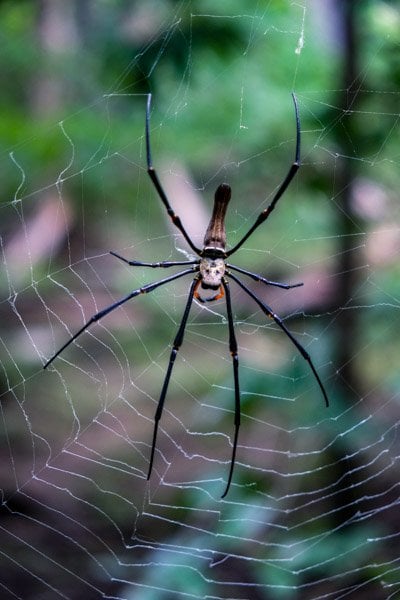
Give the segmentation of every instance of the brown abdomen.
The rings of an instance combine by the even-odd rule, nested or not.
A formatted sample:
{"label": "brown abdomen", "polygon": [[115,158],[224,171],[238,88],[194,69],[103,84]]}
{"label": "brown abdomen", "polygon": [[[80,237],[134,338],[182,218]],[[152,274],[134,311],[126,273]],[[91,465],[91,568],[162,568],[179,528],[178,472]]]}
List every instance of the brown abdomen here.
{"label": "brown abdomen", "polygon": [[227,206],[231,198],[231,189],[229,185],[225,183],[219,185],[215,193],[214,206],[212,216],[204,237],[204,248],[214,247],[224,250],[226,245],[225,218]]}

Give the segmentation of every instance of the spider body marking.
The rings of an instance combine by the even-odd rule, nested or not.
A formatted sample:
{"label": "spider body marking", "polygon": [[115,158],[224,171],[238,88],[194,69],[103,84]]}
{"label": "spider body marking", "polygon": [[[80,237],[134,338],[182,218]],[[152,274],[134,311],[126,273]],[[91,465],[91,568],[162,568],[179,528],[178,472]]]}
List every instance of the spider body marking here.
{"label": "spider body marking", "polygon": [[111,254],[129,265],[135,267],[166,268],[185,266],[184,270],[135,290],[94,315],[44,364],[44,368],[48,367],[56,357],[91,325],[131,299],[139,295],[151,292],[163,285],[190,274],[194,275],[189,291],[181,322],[173,342],[165,377],[154,417],[154,425],[147,480],[151,476],[155,452],[158,429],[175,360],[182,344],[191,306],[194,298],[202,303],[216,301],[225,296],[228,324],[229,348],[232,359],[234,386],[234,433],[229,473],[222,499],[228,492],[231,484],[236,457],[241,414],[240,403],[239,366],[238,347],[235,334],[229,279],[233,280],[284,333],[308,364],[323,396],[326,406],[329,406],[327,393],[309,354],[274,311],[232,272],[240,273],[256,282],[285,289],[291,289],[303,285],[302,283],[288,284],[272,281],[258,274],[226,262],[229,257],[236,252],[249,237],[270,215],[300,167],[300,122],[296,96],[292,94],[295,109],[296,129],[296,140],[295,157],[283,181],[278,188],[267,208],[262,211],[245,235],[230,249],[226,251],[225,215],[231,196],[231,187],[225,183],[220,184],[216,190],[212,215],[204,237],[203,249],[199,249],[192,241],[179,217],[172,208],[160,182],[152,162],[150,142],[150,119],[151,95],[149,93],[146,110],[145,129],[147,168],[148,174],[166,211],[175,227],[179,230],[198,259],[182,261],[163,261],[152,263],[127,259],[111,250]]}

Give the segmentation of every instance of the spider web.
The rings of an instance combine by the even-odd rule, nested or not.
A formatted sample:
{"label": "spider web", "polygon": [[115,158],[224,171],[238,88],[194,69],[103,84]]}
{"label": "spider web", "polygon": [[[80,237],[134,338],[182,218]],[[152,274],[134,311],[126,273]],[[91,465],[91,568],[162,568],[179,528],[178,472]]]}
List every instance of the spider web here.
{"label": "spider web", "polygon": [[[378,3],[363,14],[362,25],[370,36],[351,86],[356,109],[342,106],[341,32],[337,12],[327,3],[298,2],[283,8],[278,3],[202,2],[138,3],[120,31],[145,36],[133,59],[120,65],[118,79],[86,103],[7,149],[2,161],[10,196],[3,199],[0,237],[3,261],[1,278],[2,450],[1,590],[3,598],[200,598],[249,599],[396,598],[400,587],[397,513],[399,500],[398,455],[398,226],[398,88],[380,76],[395,47],[399,14],[390,4]],[[93,314],[145,283],[170,275],[172,271],[129,267],[109,254],[110,250],[141,261],[184,260],[192,256],[181,235],[169,222],[147,176],[144,137],[145,103],[149,89],[154,93],[151,128],[154,164],[169,198],[196,245],[201,246],[217,184],[228,180],[234,191],[227,219],[228,245],[236,243],[267,205],[294,158],[295,122],[290,90],[297,91],[302,125],[302,169],[271,217],[230,261],[271,279],[305,285],[287,292],[242,279],[277,312],[311,356],[331,399],[327,410],[308,365],[285,336],[232,281],[232,301],[239,348],[242,416],[236,465],[229,495],[221,500],[228,474],[233,442],[234,394],[225,300],[203,306],[193,302],[182,347],[177,358],[160,426],[152,478],[147,480],[154,414],[190,285],[190,276],[133,300],[89,328],[44,371],[42,366]],[[171,73],[172,57],[184,56],[177,73]],[[35,149],[45,157],[39,170],[32,157]],[[225,53],[213,41],[226,35]],[[49,138],[53,143],[51,157],[43,151]],[[343,202],[344,190],[351,190],[351,203]],[[353,169],[350,180],[343,179],[346,168]]]}

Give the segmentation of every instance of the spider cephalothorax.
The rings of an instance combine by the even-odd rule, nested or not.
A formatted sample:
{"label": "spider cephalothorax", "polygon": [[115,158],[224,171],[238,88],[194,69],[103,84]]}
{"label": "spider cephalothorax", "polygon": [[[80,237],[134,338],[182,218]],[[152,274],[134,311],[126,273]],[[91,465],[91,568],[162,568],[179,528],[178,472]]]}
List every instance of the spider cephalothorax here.
{"label": "spider cephalothorax", "polygon": [[222,284],[222,279],[226,270],[225,262],[223,258],[213,258],[206,255],[201,258],[199,265],[200,278],[195,292],[194,297],[201,302],[210,302],[222,298],[224,294]]}
{"label": "spider cephalothorax", "polygon": [[223,258],[213,258],[206,256],[201,258],[199,265],[199,269],[201,277],[201,286],[205,289],[209,289],[216,290],[220,287],[222,278],[225,273],[225,262]]}
{"label": "spider cephalothorax", "polygon": [[164,261],[153,263],[129,260],[114,252],[112,254],[129,265],[156,268],[167,268],[184,265],[188,268],[175,274],[137,289],[91,317],[45,364],[44,369],[72,342],[92,324],[129,300],[141,294],[149,293],[162,285],[190,274],[194,274],[180,326],[173,342],[166,374],[155,414],[153,435],[147,480],[151,475],[155,451],[158,428],[176,356],[183,341],[185,329],[191,306],[194,298],[202,302],[216,301],[225,296],[227,313],[229,336],[229,347],[232,358],[235,396],[234,411],[234,421],[235,427],[229,473],[223,497],[227,494],[231,483],[235,461],[240,423],[240,401],[238,349],[235,335],[229,283],[228,279],[232,279],[287,336],[308,363],[320,388],[327,407],[329,404],[327,394],[320,378],[308,353],[292,334],[279,316],[231,271],[236,271],[257,282],[286,289],[297,287],[303,284],[285,284],[269,280],[264,277],[228,263],[226,259],[237,251],[259,225],[268,218],[295,175],[300,165],[300,124],[296,96],[292,94],[295,108],[296,126],[296,143],[295,158],[285,178],[274,195],[268,207],[262,211],[252,226],[233,248],[226,250],[225,214],[231,195],[231,187],[223,182],[216,190],[212,216],[204,238],[204,245],[202,250],[195,246],[185,229],[178,215],[174,212],[162,187],[152,163],[150,144],[150,117],[151,97],[149,93],[147,104],[145,125],[147,160],[147,171],[165,208],[173,223],[179,230],[193,251],[200,258],[183,261]]}

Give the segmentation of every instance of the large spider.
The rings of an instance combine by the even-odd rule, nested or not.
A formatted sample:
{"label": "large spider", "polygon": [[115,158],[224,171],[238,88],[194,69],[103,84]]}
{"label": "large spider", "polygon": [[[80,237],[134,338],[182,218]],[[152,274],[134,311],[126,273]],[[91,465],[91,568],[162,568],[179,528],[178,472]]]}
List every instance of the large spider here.
{"label": "large spider", "polygon": [[44,368],[48,367],[56,357],[92,324],[129,300],[141,294],[148,293],[165,284],[195,272],[181,322],[173,343],[166,374],[155,414],[153,435],[147,480],[152,471],[158,428],[175,360],[184,338],[185,329],[193,299],[204,303],[218,300],[225,296],[229,331],[229,347],[232,358],[235,396],[234,423],[235,428],[229,474],[227,482],[222,498],[226,496],[230,487],[235,463],[241,412],[240,401],[238,348],[234,328],[230,291],[228,277],[237,283],[255,302],[266,315],[273,320],[292,342],[303,358],[307,361],[322,392],[326,405],[329,406],[327,394],[309,354],[288,329],[279,316],[235,275],[233,271],[246,275],[255,281],[285,289],[290,289],[304,285],[300,283],[290,285],[269,280],[257,274],[226,262],[226,260],[238,250],[249,237],[269,216],[294,177],[300,165],[300,122],[296,95],[292,94],[295,109],[296,129],[296,140],[295,159],[268,207],[264,209],[244,236],[233,248],[226,250],[226,237],[224,221],[227,207],[231,197],[231,187],[225,183],[220,184],[216,190],[212,216],[205,234],[203,248],[196,247],[186,231],[179,217],[172,209],[153,166],[150,145],[150,118],[151,94],[149,94],[146,109],[145,130],[147,165],[147,171],[153,184],[173,223],[182,234],[193,251],[199,258],[183,261],[164,261],[152,263],[129,260],[112,251],[112,255],[131,266],[163,268],[185,265],[189,267],[175,274],[139,288],[92,316],[45,364]]}

